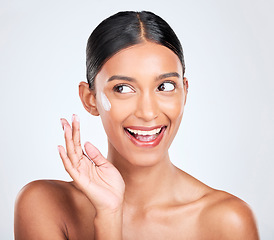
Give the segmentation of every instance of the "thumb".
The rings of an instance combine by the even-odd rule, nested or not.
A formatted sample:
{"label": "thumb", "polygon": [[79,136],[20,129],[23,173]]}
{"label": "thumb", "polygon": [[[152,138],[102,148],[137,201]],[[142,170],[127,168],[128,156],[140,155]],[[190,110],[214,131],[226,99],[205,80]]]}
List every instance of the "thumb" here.
{"label": "thumb", "polygon": [[100,166],[108,162],[103,156],[97,148],[89,142],[87,142],[84,144],[85,150],[90,159],[94,162],[96,166]]}

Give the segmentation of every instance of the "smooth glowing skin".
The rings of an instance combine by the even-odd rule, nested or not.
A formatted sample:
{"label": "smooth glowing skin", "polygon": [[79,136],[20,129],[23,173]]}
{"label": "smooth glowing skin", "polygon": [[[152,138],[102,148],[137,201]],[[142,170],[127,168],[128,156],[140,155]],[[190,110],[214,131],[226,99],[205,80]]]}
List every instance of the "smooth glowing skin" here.
{"label": "smooth glowing skin", "polygon": [[[89,143],[84,144],[87,153],[96,165],[91,164],[89,160],[83,153],[80,143],[79,122],[74,118],[71,127],[65,119],[61,120],[65,134],[67,153],[63,147],[59,147],[60,155],[66,169],[75,181],[70,183],[59,181],[39,181],[31,183],[24,188],[18,197],[15,213],[15,239],[71,239],[99,239],[126,240],[133,239],[182,240],[186,239],[201,240],[240,240],[244,239],[255,240],[259,239],[253,215],[246,203],[232,195],[211,188],[174,166],[169,159],[168,149],[174,138],[181,122],[186,101],[188,81],[182,77],[182,67],[177,56],[168,48],[152,43],[146,42],[123,50],[111,57],[104,65],[95,80],[95,91],[90,91],[87,83],[81,82],[79,86],[79,95],[86,110],[96,116],[100,115],[108,138],[108,161]],[[126,133],[125,128],[155,127],[156,126],[166,126],[163,137],[159,143],[152,147],[144,147],[134,144]],[[108,112],[104,107],[100,93],[104,93],[111,103],[111,108]],[[123,88],[116,88],[122,84]],[[169,91],[163,91],[158,89],[165,89]]]}
{"label": "smooth glowing skin", "polygon": [[[108,159],[112,161],[118,158],[122,158],[127,160],[120,160],[118,164],[130,164],[138,166],[148,166],[156,164],[158,162],[169,162],[168,149],[176,134],[182,118],[184,106],[186,99],[186,92],[184,88],[182,74],[182,67],[176,55],[171,51],[165,47],[159,45],[146,43],[148,44],[139,45],[123,50],[115,55],[107,62],[97,76],[95,82],[97,93],[103,91],[106,95],[112,104],[112,110],[108,112],[103,111],[102,103],[98,101],[95,103],[102,120],[109,142],[109,150]],[[124,127],[135,126],[143,126],[148,127],[166,124],[167,128],[164,137],[158,146],[152,149],[141,149],[130,142],[124,131]],[[178,85],[174,92],[157,92],[157,87],[166,80],[173,81]],[[132,88],[132,92],[122,94],[113,91],[113,87],[119,84],[126,84]],[[129,77],[136,80],[128,81],[117,79],[109,82],[106,80],[116,75]],[[177,72],[181,77],[170,77],[159,80],[158,77],[162,74]],[[150,51],[149,55],[146,53]]]}

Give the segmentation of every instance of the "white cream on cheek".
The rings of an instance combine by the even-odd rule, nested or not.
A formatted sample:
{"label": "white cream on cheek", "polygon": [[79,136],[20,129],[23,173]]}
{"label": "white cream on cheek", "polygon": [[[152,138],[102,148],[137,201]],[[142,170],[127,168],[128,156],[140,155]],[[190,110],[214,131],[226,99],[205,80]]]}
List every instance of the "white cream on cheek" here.
{"label": "white cream on cheek", "polygon": [[111,107],[111,103],[110,102],[106,95],[102,92],[101,92],[100,96],[101,94],[101,99],[102,105],[105,111],[110,111]]}

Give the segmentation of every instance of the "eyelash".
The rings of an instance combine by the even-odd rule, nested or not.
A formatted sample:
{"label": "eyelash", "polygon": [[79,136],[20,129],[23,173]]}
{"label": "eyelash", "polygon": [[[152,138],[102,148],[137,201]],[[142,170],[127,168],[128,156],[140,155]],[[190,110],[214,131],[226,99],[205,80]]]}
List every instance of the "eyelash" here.
{"label": "eyelash", "polygon": [[158,91],[160,91],[159,88],[161,85],[165,83],[169,83],[173,85],[174,87],[174,89],[166,92],[170,92],[175,90],[177,86],[175,82],[173,81],[168,80],[163,82],[157,87]]}
{"label": "eyelash", "polygon": [[134,91],[131,86],[130,86],[126,84],[117,84],[119,85],[115,85],[113,88],[114,92],[121,93],[118,89],[120,88],[118,87],[124,87],[124,86],[129,88],[133,91]]}
{"label": "eyelash", "polygon": [[[124,86],[129,88],[133,91],[134,91],[131,86],[130,86],[126,84],[118,84],[119,85],[115,85],[113,88],[114,92],[120,93],[122,92],[118,90],[120,86],[121,87],[125,87]],[[166,92],[170,92],[176,89],[176,83],[173,81],[167,80],[169,81],[165,81],[160,84],[157,88],[158,91],[162,91],[160,90],[159,89],[159,88],[162,84],[167,83],[169,83],[173,85],[174,87],[174,89]]]}

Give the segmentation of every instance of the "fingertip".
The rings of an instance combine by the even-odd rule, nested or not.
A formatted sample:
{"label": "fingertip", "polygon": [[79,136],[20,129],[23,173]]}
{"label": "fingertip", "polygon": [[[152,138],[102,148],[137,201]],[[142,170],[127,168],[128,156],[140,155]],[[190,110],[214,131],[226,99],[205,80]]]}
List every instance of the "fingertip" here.
{"label": "fingertip", "polygon": [[96,147],[91,143],[87,141],[86,141],[84,145],[85,150],[88,154],[88,151],[90,154],[90,151],[95,152],[93,151],[98,151]]}
{"label": "fingertip", "polygon": [[63,118],[60,118],[61,125],[64,131],[64,127]]}
{"label": "fingertip", "polygon": [[80,122],[79,116],[77,114],[73,114],[72,117],[72,123],[73,121]]}
{"label": "fingertip", "polygon": [[94,149],[97,149],[91,142],[87,141],[84,143],[85,148],[86,147],[90,147]]}
{"label": "fingertip", "polygon": [[90,142],[86,141],[84,144],[85,148],[87,145],[92,145],[93,146]]}
{"label": "fingertip", "polygon": [[62,146],[61,145],[57,145],[57,149],[59,153],[61,152],[62,148]]}

